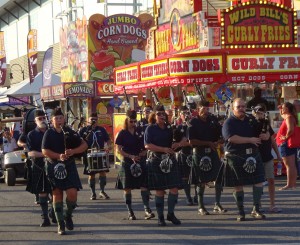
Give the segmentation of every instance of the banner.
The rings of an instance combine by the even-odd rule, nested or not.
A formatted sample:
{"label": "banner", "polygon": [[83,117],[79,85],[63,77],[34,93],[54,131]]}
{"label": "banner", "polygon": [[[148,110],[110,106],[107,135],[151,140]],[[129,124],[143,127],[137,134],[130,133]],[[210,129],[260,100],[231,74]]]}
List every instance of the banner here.
{"label": "banner", "polygon": [[27,39],[27,51],[28,63],[29,75],[30,83],[32,83],[33,82],[35,77],[37,74],[37,30],[33,29],[31,29],[28,34]]}
{"label": "banner", "polygon": [[4,32],[0,32],[0,86],[4,85],[6,78],[7,67],[6,62],[6,56],[4,42]]}
{"label": "banner", "polygon": [[54,47],[51,47],[45,52],[44,56],[42,69],[42,73],[43,87],[45,86],[49,86],[51,85],[52,67],[53,48]]}

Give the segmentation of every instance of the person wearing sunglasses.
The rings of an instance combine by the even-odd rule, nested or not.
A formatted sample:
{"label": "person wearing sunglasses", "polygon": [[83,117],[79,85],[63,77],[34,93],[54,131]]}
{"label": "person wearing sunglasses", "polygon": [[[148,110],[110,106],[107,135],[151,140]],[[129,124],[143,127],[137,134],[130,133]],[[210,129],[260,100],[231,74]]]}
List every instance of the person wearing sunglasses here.
{"label": "person wearing sunglasses", "polygon": [[132,110],[128,110],[126,116],[124,123],[123,128],[118,134],[116,138],[115,143],[117,147],[117,152],[122,156],[121,167],[118,174],[116,185],[117,188],[124,191],[124,200],[128,210],[128,220],[136,220],[136,217],[132,208],[132,196],[131,191],[134,189],[141,189],[141,195],[144,207],[145,214],[144,218],[148,220],[155,217],[154,213],[151,210],[149,204],[149,192],[147,188],[147,182],[146,155],[146,151],[144,145],[139,136],[139,132],[137,130],[137,116],[136,111]]}
{"label": "person wearing sunglasses", "polygon": [[[218,118],[209,113],[209,107],[210,105],[208,101],[200,101],[198,111],[198,116],[194,118],[190,121],[190,125],[188,129],[188,139],[193,148],[193,158],[191,170],[191,183],[197,186],[198,206],[198,215],[208,215],[210,214],[204,206],[204,193],[206,184],[215,181],[221,168],[221,162],[218,153],[217,148],[223,141],[221,138],[221,131],[222,127],[218,122]],[[220,203],[221,199],[222,187],[220,184],[215,183],[215,205],[213,209],[213,212],[221,214],[227,212]]]}
{"label": "person wearing sunglasses", "polygon": [[181,186],[181,176],[177,161],[175,157],[175,149],[180,148],[180,142],[172,144],[173,136],[172,128],[168,121],[163,105],[157,105],[149,117],[149,125],[146,130],[144,140],[145,147],[149,152],[147,161],[148,161],[147,167],[148,171],[148,189],[156,191],[155,197],[155,201],[158,218],[158,226],[166,226],[164,215],[164,200],[165,190],[169,189],[168,200],[168,207],[167,220],[176,225],[180,225],[181,221],[175,216],[174,211],[178,198],[178,190]]}
{"label": "person wearing sunglasses", "polygon": [[48,215],[48,196],[51,192],[51,187],[49,182],[46,176],[44,158],[41,147],[44,134],[47,129],[46,119],[44,111],[40,110],[35,110],[34,115],[34,121],[37,125],[35,129],[29,132],[26,138],[26,144],[28,151],[28,156],[30,159],[32,164],[30,169],[31,173],[30,178],[27,184],[26,190],[33,194],[38,195],[39,199],[39,203],[42,211],[42,223],[39,225],[42,227],[50,226],[50,221]]}
{"label": "person wearing sunglasses", "polygon": [[244,200],[244,190],[243,186],[248,185],[252,185],[253,205],[251,216],[255,219],[261,220],[267,218],[260,210],[260,205],[263,188],[263,183],[265,180],[264,167],[259,150],[262,140],[266,140],[271,136],[267,133],[261,133],[260,126],[255,118],[251,115],[246,115],[246,104],[244,100],[240,98],[236,98],[233,102],[232,107],[232,115],[223,123],[222,134],[225,141],[224,145],[225,149],[225,157],[226,159],[223,172],[221,170],[217,182],[229,187],[234,187],[233,195],[235,199],[238,211],[237,221],[245,221]]}
{"label": "person wearing sunglasses", "polygon": [[[53,206],[58,226],[58,231],[56,232],[60,235],[66,235],[65,228],[73,231],[74,227],[72,216],[73,211],[76,207],[78,191],[82,188],[81,181],[77,169],[74,156],[83,152],[87,149],[87,143],[74,131],[70,127],[64,126],[65,122],[64,115],[60,108],[57,108],[52,111],[51,119],[53,127],[48,129],[43,136],[42,145],[42,152],[46,159],[46,173],[51,185],[53,198]],[[66,208],[64,211],[64,204],[63,202],[64,192],[66,192]]]}
{"label": "person wearing sunglasses", "polygon": [[[98,124],[98,118],[97,113],[93,112],[88,119],[88,126],[84,127],[79,131],[79,135],[87,142],[88,146],[88,151],[96,147],[97,151],[104,150],[108,153],[111,148],[111,141],[107,132],[105,128],[99,125]],[[105,191],[105,187],[107,182],[106,172],[109,172],[109,169],[96,171],[91,171],[88,166],[87,152],[85,152],[82,159],[84,166],[84,174],[88,176],[88,183],[91,191],[91,195],[90,200],[96,200],[96,182],[95,177],[98,172],[99,174],[99,180],[100,190],[99,197],[103,199],[111,199]]]}

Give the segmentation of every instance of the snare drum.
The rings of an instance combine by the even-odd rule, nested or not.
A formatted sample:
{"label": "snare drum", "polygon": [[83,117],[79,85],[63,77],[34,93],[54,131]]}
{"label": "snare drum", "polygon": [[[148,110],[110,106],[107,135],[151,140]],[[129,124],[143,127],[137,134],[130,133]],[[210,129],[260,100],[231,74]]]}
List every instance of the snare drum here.
{"label": "snare drum", "polygon": [[105,171],[109,170],[109,157],[107,153],[105,152],[91,152],[87,154],[88,170],[91,171]]}

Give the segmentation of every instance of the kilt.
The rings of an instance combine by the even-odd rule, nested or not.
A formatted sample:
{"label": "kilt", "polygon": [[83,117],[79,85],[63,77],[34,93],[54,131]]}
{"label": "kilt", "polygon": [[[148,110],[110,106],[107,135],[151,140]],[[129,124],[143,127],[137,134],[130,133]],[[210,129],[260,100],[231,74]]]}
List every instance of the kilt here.
{"label": "kilt", "polygon": [[193,154],[193,158],[191,170],[190,174],[190,178],[189,182],[192,184],[196,184],[207,183],[211,181],[215,181],[217,177],[221,167],[221,162],[217,151],[210,150],[212,151],[209,152],[204,152],[206,151],[204,150],[208,148],[201,147],[201,148],[196,149]]}
{"label": "kilt", "polygon": [[252,154],[241,154],[237,155],[232,153],[226,154],[226,158],[217,180],[217,184],[218,183],[224,186],[231,187],[248,185],[252,185],[263,182],[265,181],[265,177],[264,168],[261,158],[260,154],[261,153],[257,152]]}
{"label": "kilt", "polygon": [[83,166],[84,164],[83,174],[86,175],[94,175],[101,172],[109,172],[109,169],[101,171],[90,171],[88,164],[88,160],[87,153],[83,154],[83,155],[81,159],[82,161]]}
{"label": "kilt", "polygon": [[45,165],[44,158],[37,158],[32,160],[32,164],[28,170],[29,172],[30,170],[30,177],[25,190],[33,194],[46,193],[51,193],[51,187],[45,171]]}
{"label": "kilt", "polygon": [[190,148],[190,151],[182,151],[184,150],[179,151],[176,155],[176,158],[178,162],[180,174],[181,174],[181,178],[189,178],[191,170],[192,160],[192,152]]}
{"label": "kilt", "polygon": [[160,167],[160,164],[166,154],[150,152],[149,157],[147,160],[148,180],[148,189],[151,190],[164,190],[174,188],[182,188],[182,182],[178,164],[174,155],[171,155],[170,158],[171,159],[173,163],[172,165],[169,173],[163,173]]}
{"label": "kilt", "polygon": [[118,173],[116,184],[116,188],[119,189],[139,189],[143,187],[147,188],[148,183],[147,182],[147,178],[148,174],[147,173],[146,160],[144,157],[140,162],[136,162],[141,166],[142,171],[141,175],[137,177],[134,177],[131,172],[130,168],[134,163],[131,159],[127,158],[125,158],[123,162],[122,160],[121,166]]}
{"label": "kilt", "polygon": [[47,163],[46,171],[48,179],[49,179],[52,189],[58,188],[62,190],[66,190],[72,188],[76,188],[77,190],[82,189],[81,181],[80,180],[77,169],[74,159],[70,159],[66,161],[62,162],[65,164],[65,168],[67,173],[67,177],[64,179],[57,179],[54,175],[54,168],[56,164],[58,164],[56,161],[52,163],[47,159],[46,163]]}

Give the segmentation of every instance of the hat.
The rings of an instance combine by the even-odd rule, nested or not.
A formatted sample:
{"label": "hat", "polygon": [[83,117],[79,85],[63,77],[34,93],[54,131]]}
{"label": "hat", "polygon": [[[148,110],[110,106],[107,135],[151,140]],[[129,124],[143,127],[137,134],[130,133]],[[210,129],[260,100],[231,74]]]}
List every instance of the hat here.
{"label": "hat", "polygon": [[53,109],[53,110],[51,114],[52,118],[53,117],[61,115],[64,116],[63,111],[62,113],[61,108],[57,108]]}
{"label": "hat", "polygon": [[42,110],[35,110],[34,115],[34,117],[45,116],[45,112]]}
{"label": "hat", "polygon": [[255,106],[253,109],[256,114],[258,111],[264,112],[265,110],[264,106],[259,104],[260,105]]}
{"label": "hat", "polygon": [[128,110],[126,114],[127,117],[131,119],[136,119],[137,118],[137,114],[135,110]]}
{"label": "hat", "polygon": [[205,100],[201,100],[199,103],[199,106],[202,106],[209,107],[210,103],[209,102]]}
{"label": "hat", "polygon": [[156,105],[154,108],[154,112],[159,111],[165,111],[164,106],[162,105]]}

